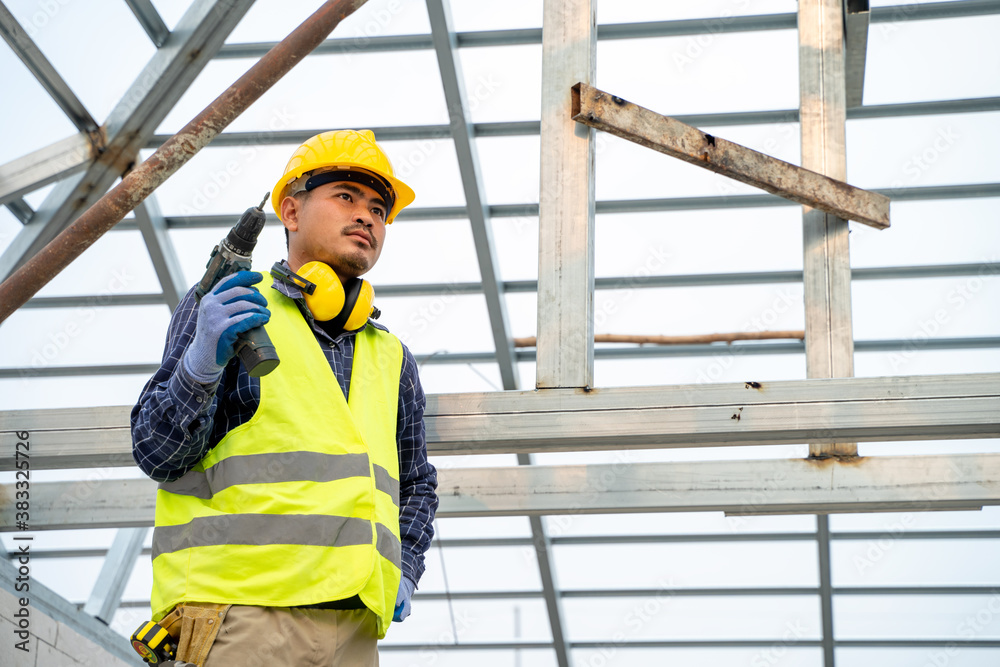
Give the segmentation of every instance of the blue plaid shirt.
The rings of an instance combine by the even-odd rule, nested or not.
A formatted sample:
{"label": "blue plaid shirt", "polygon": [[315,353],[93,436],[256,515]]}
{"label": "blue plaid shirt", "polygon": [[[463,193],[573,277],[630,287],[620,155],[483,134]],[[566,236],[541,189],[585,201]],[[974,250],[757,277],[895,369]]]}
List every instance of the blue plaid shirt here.
{"label": "blue plaid shirt", "polygon": [[[145,386],[131,416],[134,459],[141,470],[157,482],[172,481],[182,476],[201,460],[229,431],[246,422],[254,415],[260,400],[259,379],[250,377],[237,359],[229,363],[217,384],[209,386],[198,383],[184,370],[181,357],[195,335],[198,303],[192,289],[179,304],[171,319],[161,366]],[[433,535],[432,523],[438,502],[436,494],[437,474],[426,453],[423,417],[425,399],[412,353],[403,344],[403,362],[400,377],[397,432],[400,472],[400,524],[402,548],[402,573],[416,583],[424,571],[424,557]],[[344,332],[333,339],[316,324],[305,305],[300,290],[279,281],[274,281],[274,288],[298,302],[345,395],[349,392],[356,332]],[[370,321],[368,326],[383,327]]]}

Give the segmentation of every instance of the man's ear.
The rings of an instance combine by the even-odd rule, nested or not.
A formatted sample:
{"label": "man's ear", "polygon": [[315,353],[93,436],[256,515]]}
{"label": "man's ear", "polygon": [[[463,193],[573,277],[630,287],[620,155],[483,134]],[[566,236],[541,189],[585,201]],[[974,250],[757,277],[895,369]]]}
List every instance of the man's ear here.
{"label": "man's ear", "polygon": [[293,197],[287,196],[282,201],[280,206],[281,210],[281,219],[284,225],[289,231],[293,232],[297,231],[298,225],[298,217],[300,202]]}

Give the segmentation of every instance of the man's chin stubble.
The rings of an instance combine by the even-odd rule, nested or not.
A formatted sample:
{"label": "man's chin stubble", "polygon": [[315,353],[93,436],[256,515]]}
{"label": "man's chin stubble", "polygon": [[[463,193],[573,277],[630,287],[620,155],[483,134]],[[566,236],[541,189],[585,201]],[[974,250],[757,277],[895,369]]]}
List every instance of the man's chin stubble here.
{"label": "man's chin stubble", "polygon": [[360,252],[358,254],[345,256],[341,258],[341,263],[345,269],[348,269],[357,275],[360,275],[366,272],[370,269],[370,263],[366,255]]}

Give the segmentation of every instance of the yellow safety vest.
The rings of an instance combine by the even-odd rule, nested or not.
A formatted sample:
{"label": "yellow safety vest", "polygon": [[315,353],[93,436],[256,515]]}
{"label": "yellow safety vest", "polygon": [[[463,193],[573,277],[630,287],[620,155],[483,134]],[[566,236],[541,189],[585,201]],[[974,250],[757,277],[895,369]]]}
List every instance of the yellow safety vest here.
{"label": "yellow safety vest", "polygon": [[401,575],[401,545],[399,529],[399,473],[396,434],[399,381],[403,349],[397,337],[369,325],[356,334],[349,396],[346,400],[318,342],[295,302],[272,288],[264,290],[272,316],[265,327],[281,358],[277,369],[260,379],[260,405],[251,419],[228,433],[188,474],[158,488],[152,558],[154,581],[151,602],[154,620],[159,620],[181,601],[288,607],[345,599],[357,595],[379,618],[379,639],[384,636],[392,617]]}

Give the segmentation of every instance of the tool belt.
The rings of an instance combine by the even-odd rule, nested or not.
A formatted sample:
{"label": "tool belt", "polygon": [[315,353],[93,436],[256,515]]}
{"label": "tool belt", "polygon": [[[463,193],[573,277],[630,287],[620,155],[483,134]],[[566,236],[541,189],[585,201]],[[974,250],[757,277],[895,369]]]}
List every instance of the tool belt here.
{"label": "tool belt", "polygon": [[202,667],[228,611],[232,605],[228,604],[198,603],[185,603],[178,605],[165,617],[159,623],[177,643],[176,660],[190,663]]}

